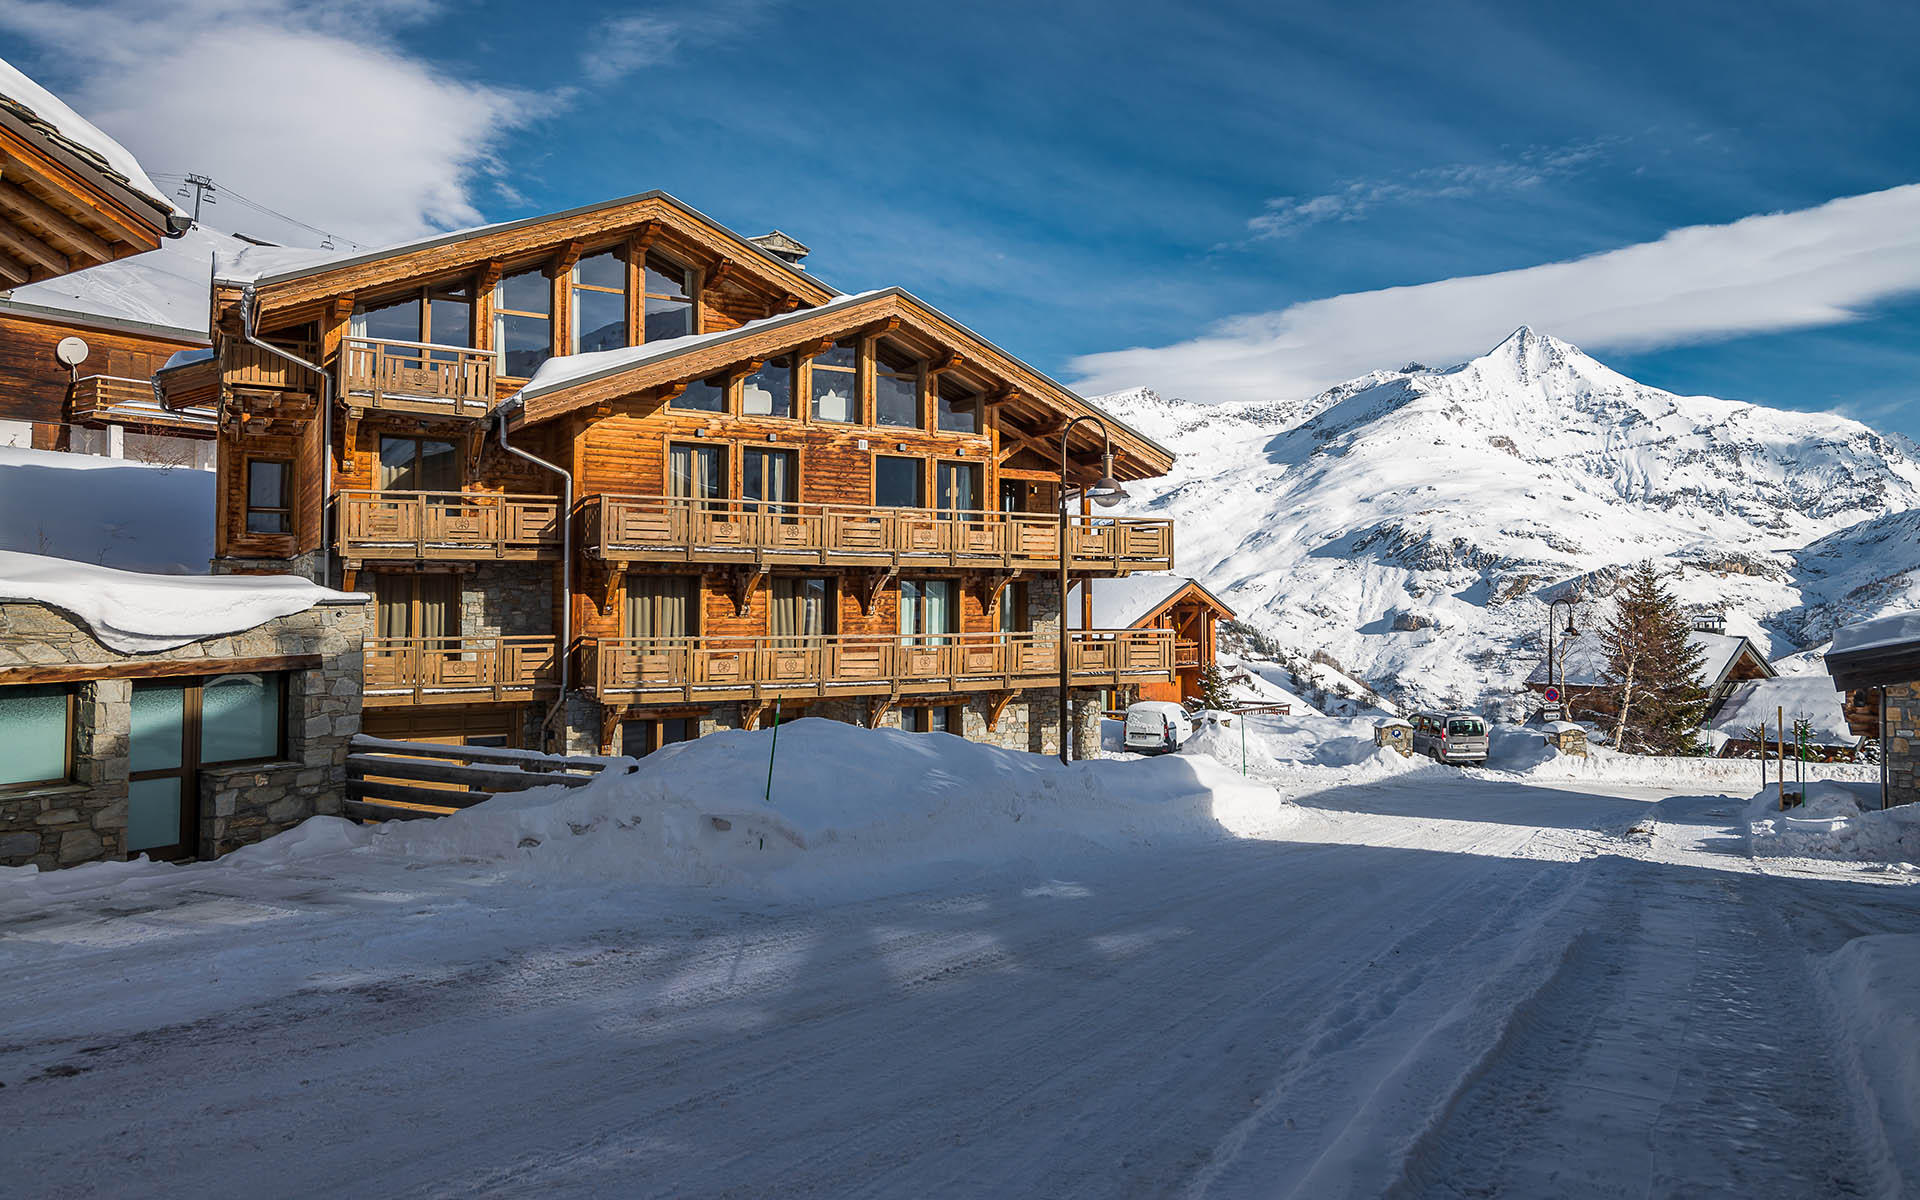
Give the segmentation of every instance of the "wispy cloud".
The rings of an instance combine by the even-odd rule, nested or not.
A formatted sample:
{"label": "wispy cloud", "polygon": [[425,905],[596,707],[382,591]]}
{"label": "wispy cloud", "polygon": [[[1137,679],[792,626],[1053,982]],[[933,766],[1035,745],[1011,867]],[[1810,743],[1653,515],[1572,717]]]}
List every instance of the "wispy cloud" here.
{"label": "wispy cloud", "polygon": [[1641,349],[1848,322],[1874,303],[1920,289],[1920,183],[1831,201],[1813,208],[1672,230],[1659,239],[1566,262],[1301,302],[1280,310],[1234,318],[1195,339],[1160,348],[1139,348],[1081,356],[1071,366],[1081,390],[1094,394],[1143,385],[1198,401],[1302,397],[1371,369],[1416,359],[1432,363],[1461,362],[1524,323],[1594,349]]}
{"label": "wispy cloud", "polygon": [[1246,223],[1256,239],[1285,238],[1322,223],[1359,221],[1383,205],[1475,198],[1528,190],[1557,177],[1570,175],[1601,157],[1609,142],[1595,141],[1572,146],[1527,148],[1504,161],[1450,164],[1418,169],[1398,178],[1379,178],[1348,181],[1332,192],[1308,197],[1280,196],[1266,200],[1265,209]]}
{"label": "wispy cloud", "polygon": [[583,55],[583,72],[590,83],[605,86],[634,72],[674,60],[686,50],[720,43],[749,30],[773,4],[773,0],[711,0],[698,6],[661,7],[611,18],[601,25],[591,50]]}

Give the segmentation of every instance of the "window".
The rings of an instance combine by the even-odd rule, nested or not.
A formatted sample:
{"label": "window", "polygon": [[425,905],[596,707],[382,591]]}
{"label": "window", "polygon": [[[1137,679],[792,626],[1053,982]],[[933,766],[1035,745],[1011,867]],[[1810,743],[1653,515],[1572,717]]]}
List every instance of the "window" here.
{"label": "window", "polygon": [[1014,582],[1006,585],[1002,590],[999,601],[998,618],[998,630],[1003,633],[1018,633],[1031,632],[1031,621],[1028,601],[1027,584],[1023,582]]}
{"label": "window", "polygon": [[827,578],[775,577],[772,582],[770,622],[770,633],[785,645],[802,638],[824,637],[834,632],[835,589],[833,581]]}
{"label": "window", "polygon": [[742,472],[742,499],[756,503],[760,511],[792,513],[792,504],[797,500],[796,455],[793,451],[749,448],[744,452]]}
{"label": "window", "polygon": [[495,323],[494,338],[502,375],[514,378],[527,378],[552,355],[552,283],[540,269],[534,269],[503,277],[497,285],[494,305]]}
{"label": "window", "polygon": [[875,374],[875,423],[879,425],[919,428],[923,425],[919,404],[920,364],[912,358],[883,345],[876,351]]}
{"label": "window", "polygon": [[943,431],[967,433],[978,433],[980,429],[980,396],[961,384],[943,379],[938,388],[938,428]]}
{"label": "window", "polygon": [[903,710],[906,728],[915,732],[942,732],[964,737],[963,708],[956,706],[929,706]]}
{"label": "window", "polygon": [[350,332],[352,336],[387,341],[430,343],[441,346],[467,348],[472,346],[472,290],[463,286],[450,288],[424,288],[398,299],[356,308],[351,317]]}
{"label": "window", "polygon": [[909,580],[901,580],[899,626],[905,644],[923,644],[939,642],[939,635],[957,633],[957,609],[954,603],[954,585],[952,580]]}
{"label": "window", "polygon": [[794,360],[790,355],[768,361],[742,383],[742,414],[752,416],[792,417],[793,413],[794,377]]}
{"label": "window", "polygon": [[250,533],[283,534],[291,532],[290,472],[292,464],[288,460],[252,459],[247,462],[247,501],[245,517],[246,530]]}
{"label": "window", "polygon": [[1002,478],[999,485],[999,511],[1016,513],[1026,511],[1029,485],[1022,481]]}
{"label": "window", "polygon": [[159,858],[189,857],[197,847],[199,830],[198,771],[205,766],[275,759],[284,755],[285,675],[276,674],[244,674],[192,680],[136,680],[131,693],[129,740],[129,785],[126,814],[126,850]]}
{"label": "window", "polygon": [[702,500],[719,500],[727,495],[724,447],[711,445],[676,443],[669,447],[669,492],[672,497]]}
{"label": "window", "polygon": [[621,348],[627,345],[627,263],[623,253],[616,249],[581,258],[574,266],[571,321],[573,353]]}
{"label": "window", "polygon": [[814,420],[846,423],[858,420],[858,342],[844,341],[836,344],[811,360],[810,374],[811,413]]}
{"label": "window", "polygon": [[212,677],[202,685],[200,699],[200,743],[199,760],[203,765],[279,758],[282,753],[284,675],[238,674]]}
{"label": "window", "polygon": [[454,639],[460,635],[460,591],[458,577],[450,574],[378,573],[373,576],[373,590],[376,600],[376,636],[385,639]]}
{"label": "window", "polygon": [[634,638],[683,638],[695,636],[698,632],[699,582],[698,577],[633,575],[628,578],[627,611],[627,636]]}
{"label": "window", "polygon": [[423,438],[382,436],[379,441],[378,488],[389,491],[458,491],[460,487],[460,455],[455,443]]}
{"label": "window", "polygon": [[664,719],[627,721],[622,723],[622,753],[630,757],[642,757],[655,752],[670,744],[693,740],[698,737],[698,722],[695,718],[678,717]]}
{"label": "window", "polygon": [[978,509],[981,474],[981,464],[972,462],[938,462],[936,469],[936,507],[946,511],[973,511]]}
{"label": "window", "polygon": [[351,317],[350,330],[352,336],[383,340],[406,341],[422,341],[422,298],[417,293],[400,300],[362,308],[357,306]]}
{"label": "window", "polygon": [[72,689],[64,685],[31,685],[0,688],[0,789],[27,786],[56,784],[67,779],[70,771],[69,748],[71,744]]}
{"label": "window", "polygon": [[669,402],[669,407],[676,409],[715,412],[725,412],[727,380],[724,376],[717,376],[709,379],[689,382],[681,393]]}
{"label": "window", "polygon": [[650,343],[694,333],[694,290],[691,271],[659,255],[649,254],[645,259],[644,283],[645,340]]}
{"label": "window", "polygon": [[889,456],[876,456],[874,470],[874,502],[877,507],[898,508],[924,508],[924,460]]}

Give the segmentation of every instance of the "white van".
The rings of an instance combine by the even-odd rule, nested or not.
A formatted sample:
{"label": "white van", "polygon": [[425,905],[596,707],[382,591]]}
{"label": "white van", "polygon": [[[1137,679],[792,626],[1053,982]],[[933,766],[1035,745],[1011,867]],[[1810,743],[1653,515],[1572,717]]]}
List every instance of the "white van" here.
{"label": "white van", "polygon": [[1158,754],[1177,750],[1191,736],[1193,729],[1191,718],[1181,705],[1167,701],[1143,701],[1131,704],[1125,712],[1123,748],[1137,753]]}

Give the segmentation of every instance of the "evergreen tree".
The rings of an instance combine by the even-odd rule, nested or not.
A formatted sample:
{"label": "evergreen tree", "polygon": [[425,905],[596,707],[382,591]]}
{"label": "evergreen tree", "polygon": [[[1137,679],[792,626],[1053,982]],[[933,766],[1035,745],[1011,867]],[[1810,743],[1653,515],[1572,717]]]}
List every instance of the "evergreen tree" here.
{"label": "evergreen tree", "polygon": [[1203,704],[1207,709],[1224,710],[1230,706],[1230,695],[1226,677],[1217,663],[1210,663],[1200,672],[1199,681],[1200,697]]}
{"label": "evergreen tree", "polygon": [[1698,682],[1704,659],[1690,641],[1691,623],[1651,562],[1644,562],[1626,573],[1616,612],[1601,631],[1602,643],[1608,657],[1608,682],[1618,709],[1613,739],[1616,749],[1636,748],[1648,753],[1691,754],[1699,751],[1694,735],[1704,715],[1705,696]]}

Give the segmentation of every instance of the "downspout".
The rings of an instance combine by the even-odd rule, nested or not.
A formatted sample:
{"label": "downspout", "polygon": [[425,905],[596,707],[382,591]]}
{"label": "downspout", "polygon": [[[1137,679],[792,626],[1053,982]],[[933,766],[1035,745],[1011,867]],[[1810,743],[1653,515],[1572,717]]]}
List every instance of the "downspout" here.
{"label": "downspout", "polygon": [[[560,517],[562,540],[562,603],[560,607],[559,676],[559,697],[541,724],[544,731],[552,723],[556,714],[564,711],[570,675],[571,645],[571,607],[573,603],[571,581],[571,538],[574,480],[570,471],[509,443],[507,411],[504,406],[497,411],[499,444],[507,453],[559,475],[563,481],[563,502]],[[561,750],[564,754],[566,747],[563,733]]]}
{"label": "downspout", "polygon": [[329,521],[333,498],[332,487],[332,381],[329,375],[319,366],[258,338],[254,326],[254,285],[248,284],[243,288],[240,303],[242,335],[247,343],[279,359],[313,372],[320,380],[319,410],[322,432],[322,467],[320,551],[324,565],[319,582],[325,586],[332,586],[332,556],[329,532]]}

